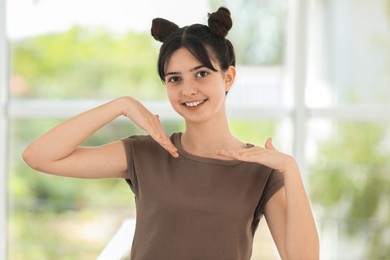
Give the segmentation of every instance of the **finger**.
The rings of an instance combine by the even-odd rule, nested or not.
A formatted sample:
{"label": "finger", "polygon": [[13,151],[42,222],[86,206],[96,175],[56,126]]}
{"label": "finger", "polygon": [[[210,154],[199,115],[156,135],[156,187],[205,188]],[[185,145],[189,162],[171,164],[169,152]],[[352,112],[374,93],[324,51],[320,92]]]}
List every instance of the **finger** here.
{"label": "finger", "polygon": [[179,156],[177,149],[165,133],[156,133],[154,134],[150,134],[153,139],[167,151],[173,156],[176,158]]}
{"label": "finger", "polygon": [[224,149],[220,149],[216,151],[216,154],[220,156],[231,158],[234,158],[232,155],[231,151],[228,151]]}
{"label": "finger", "polygon": [[217,150],[216,153],[218,155],[232,159],[241,160],[240,155],[238,151],[233,150],[219,149],[221,150]]}
{"label": "finger", "polygon": [[218,155],[233,159],[245,161],[248,161],[251,156],[252,156],[253,152],[248,149],[231,150],[221,149],[216,151],[217,155]]}
{"label": "finger", "polygon": [[254,162],[262,164],[267,157],[268,157],[269,151],[267,149],[259,147],[251,147],[253,148],[248,148],[236,150],[228,150],[224,149],[218,150],[216,151],[218,155],[242,161],[250,162]]}
{"label": "finger", "polygon": [[[173,156],[176,158],[179,156],[177,149],[171,141],[167,135],[162,125],[160,120],[156,120],[156,124],[152,129],[150,133],[150,134],[155,141],[156,141]],[[160,116],[156,115],[156,118],[159,119],[159,117]]]}
{"label": "finger", "polygon": [[177,149],[168,138],[168,141],[165,141],[161,143],[162,142],[158,143],[174,157],[176,158],[180,156],[179,155]]}
{"label": "finger", "polygon": [[277,150],[273,145],[272,140],[271,138],[267,138],[266,142],[265,143],[265,148],[268,149],[277,151]]}

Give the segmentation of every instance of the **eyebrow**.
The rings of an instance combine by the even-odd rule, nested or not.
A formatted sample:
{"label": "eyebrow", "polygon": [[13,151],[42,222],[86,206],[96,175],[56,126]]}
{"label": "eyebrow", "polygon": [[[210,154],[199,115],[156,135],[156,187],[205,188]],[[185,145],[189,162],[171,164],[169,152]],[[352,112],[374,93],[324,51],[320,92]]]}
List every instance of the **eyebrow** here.
{"label": "eyebrow", "polygon": [[[204,65],[200,65],[198,66],[197,66],[193,68],[190,69],[190,72],[197,70],[201,68],[207,67]],[[180,72],[176,72],[172,71],[174,72],[169,72],[165,73],[164,77],[165,76],[172,75],[182,74]]]}

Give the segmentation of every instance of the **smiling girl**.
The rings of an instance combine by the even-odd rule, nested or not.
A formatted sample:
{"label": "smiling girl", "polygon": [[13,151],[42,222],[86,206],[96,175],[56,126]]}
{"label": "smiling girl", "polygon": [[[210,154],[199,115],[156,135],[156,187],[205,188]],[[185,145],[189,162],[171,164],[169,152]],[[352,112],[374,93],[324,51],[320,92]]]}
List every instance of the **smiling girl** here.
{"label": "smiling girl", "polygon": [[[209,26],[197,24],[180,28],[172,22],[159,18],[153,20],[151,32],[154,38],[162,43],[158,60],[158,73],[165,86],[168,98],[174,110],[184,118],[186,127],[183,133],[166,134],[158,116],[150,112],[137,100],[129,96],[119,98],[76,116],[54,128],[30,144],[23,153],[24,160],[33,168],[39,171],[56,175],[80,178],[124,178],[136,196],[137,221],[130,259],[177,259],[226,260],[250,259],[254,234],[263,214],[282,259],[319,259],[319,243],[315,224],[296,161],[289,155],[277,151],[272,144],[271,139],[267,139],[264,147],[248,144],[235,138],[229,129],[225,104],[227,95],[233,85],[236,74],[234,49],[229,40],[225,38],[232,25],[229,9],[221,7],[218,11],[209,15]],[[98,130],[121,116],[125,116],[149,134],[142,136],[132,136],[98,147],[82,147],[81,144]]]}

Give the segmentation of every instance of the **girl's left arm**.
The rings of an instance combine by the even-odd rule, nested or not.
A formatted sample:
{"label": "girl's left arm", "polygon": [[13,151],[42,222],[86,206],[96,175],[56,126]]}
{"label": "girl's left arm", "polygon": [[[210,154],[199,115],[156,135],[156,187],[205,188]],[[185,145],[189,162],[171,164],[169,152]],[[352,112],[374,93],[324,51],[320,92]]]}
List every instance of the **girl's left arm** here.
{"label": "girl's left arm", "polygon": [[319,240],[315,223],[308,198],[306,194],[298,166],[294,158],[289,155],[279,152],[274,148],[270,139],[266,140],[265,148],[259,147],[254,147],[235,151],[231,150],[220,150],[216,153],[219,155],[244,161],[259,163],[274,169],[284,174],[284,187],[274,194],[265,206],[264,214],[277,247],[282,259],[311,259],[319,259]]}

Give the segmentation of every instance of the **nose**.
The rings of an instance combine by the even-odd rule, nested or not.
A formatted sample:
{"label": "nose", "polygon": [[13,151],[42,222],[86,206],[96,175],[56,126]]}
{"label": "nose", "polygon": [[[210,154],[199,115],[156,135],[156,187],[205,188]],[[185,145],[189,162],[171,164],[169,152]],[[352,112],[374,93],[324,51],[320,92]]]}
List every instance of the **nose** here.
{"label": "nose", "polygon": [[192,84],[188,82],[185,84],[183,84],[182,93],[183,96],[193,96],[197,94],[198,93],[198,89]]}

